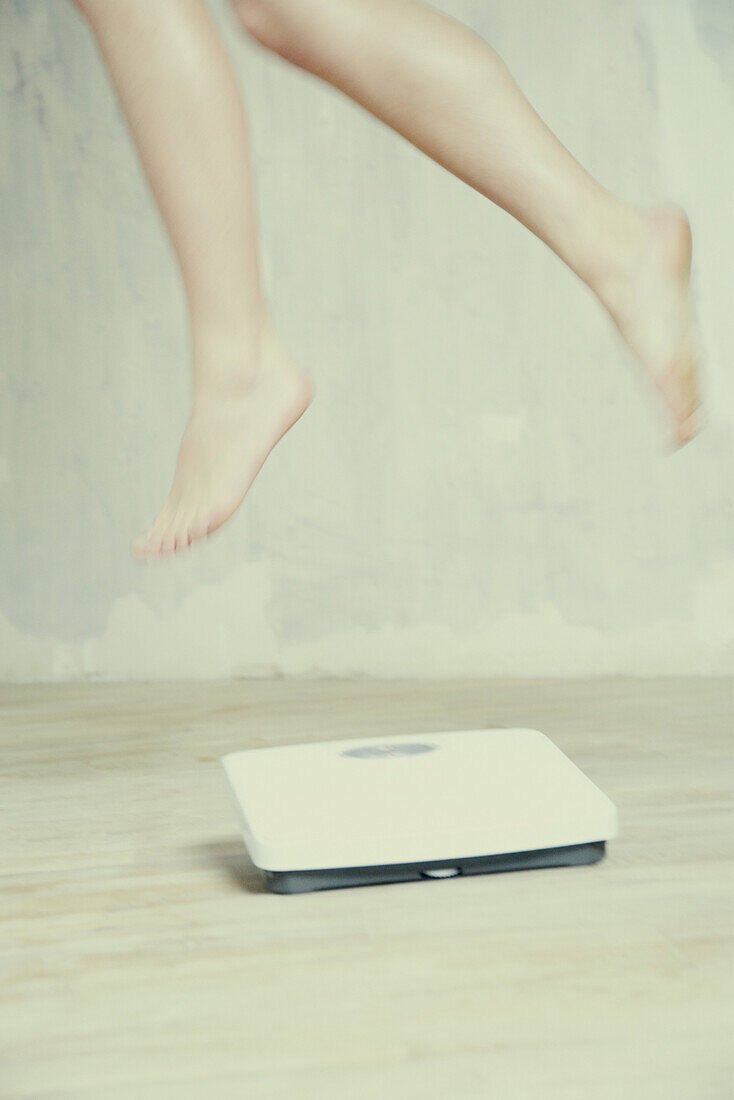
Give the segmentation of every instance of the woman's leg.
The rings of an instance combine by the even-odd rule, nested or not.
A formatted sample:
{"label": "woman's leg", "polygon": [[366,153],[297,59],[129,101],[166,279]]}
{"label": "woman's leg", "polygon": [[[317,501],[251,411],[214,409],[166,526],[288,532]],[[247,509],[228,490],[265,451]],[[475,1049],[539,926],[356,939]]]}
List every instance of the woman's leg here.
{"label": "woman's leg", "polygon": [[593,290],[614,320],[623,337],[661,390],[674,424],[675,443],[682,444],[694,434],[699,422],[696,366],[689,287],[691,240],[687,216],[675,206],[643,211],[618,200],[595,181],[556,138],[523,95],[500,58],[482,38],[461,23],[416,0],[232,0],[244,28],[263,45],[340,89],[453,173],[505,209],[539,237]]}
{"label": "woman's leg", "polygon": [[193,398],[191,415],[184,434],[169,499],[148,533],[133,542],[133,553],[140,557],[168,555],[220,526],[238,506],[272,447],[305,410],[311,395],[309,379],[288,358],[273,334],[261,288],[244,114],[233,72],[202,0],[74,0],[88,20],[113,83],[180,266],[189,311],[193,368]]}

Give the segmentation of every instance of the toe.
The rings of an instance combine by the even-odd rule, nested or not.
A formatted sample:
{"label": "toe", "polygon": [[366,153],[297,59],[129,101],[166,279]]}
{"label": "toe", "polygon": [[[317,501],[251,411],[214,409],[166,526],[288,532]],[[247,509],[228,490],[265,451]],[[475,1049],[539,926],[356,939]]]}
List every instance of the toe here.
{"label": "toe", "polygon": [[176,546],[176,542],[175,533],[170,529],[165,533],[160,542],[159,553],[161,557],[170,557],[175,554]]}
{"label": "toe", "polygon": [[692,439],[700,432],[703,425],[703,412],[700,405],[686,418],[679,425],[677,435],[677,442],[680,447]]}
{"label": "toe", "polygon": [[166,533],[166,529],[160,518],[154,524],[148,535],[146,546],[146,552],[147,556],[157,557],[161,554]]}
{"label": "toe", "polygon": [[185,550],[190,544],[189,530],[191,519],[191,506],[181,502],[171,517],[163,542],[163,551],[177,554]]}
{"label": "toe", "polygon": [[169,519],[164,533],[161,540],[161,547],[160,552],[165,557],[170,557],[176,554],[179,549],[183,549],[186,544],[184,541],[186,531],[183,525],[183,519],[184,515],[183,511],[180,507]]}
{"label": "toe", "polygon": [[140,560],[148,561],[158,555],[160,547],[160,537],[157,526],[158,520],[146,532],[135,539],[131,545],[134,556]]}
{"label": "toe", "polygon": [[206,537],[208,533],[208,524],[198,516],[191,521],[189,528],[189,534],[190,542],[198,541]]}
{"label": "toe", "polygon": [[144,560],[146,556],[146,549],[148,541],[148,535],[147,534],[136,537],[131,543],[131,552],[133,556],[139,560]]}
{"label": "toe", "polygon": [[178,510],[169,499],[153,524],[147,536],[146,554],[151,557],[170,557],[175,551],[175,518]]}
{"label": "toe", "polygon": [[700,405],[695,365],[688,366],[679,362],[664,373],[659,381],[661,392],[670,412],[674,425],[673,435],[676,442],[681,444],[691,438],[699,428],[701,420]]}
{"label": "toe", "polygon": [[178,522],[176,529],[175,540],[174,538],[176,552],[178,553],[188,548],[191,542],[190,525],[190,521],[188,517]]}

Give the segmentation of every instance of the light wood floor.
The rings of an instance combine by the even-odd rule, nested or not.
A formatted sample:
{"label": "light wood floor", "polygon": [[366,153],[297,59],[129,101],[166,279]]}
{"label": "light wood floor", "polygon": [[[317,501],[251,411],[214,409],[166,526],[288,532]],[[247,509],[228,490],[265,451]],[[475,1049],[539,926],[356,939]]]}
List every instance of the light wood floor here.
{"label": "light wood floor", "polygon": [[[8,686],[0,689],[2,792],[0,962],[0,1097],[124,1100],[272,1100],[475,1100],[728,1100],[734,1096],[734,834],[732,816],[734,684],[725,680],[451,681],[447,682],[246,681],[222,684]],[[351,736],[374,736],[494,725],[532,725],[549,735],[618,805],[621,833],[602,862],[589,867],[548,869],[291,895],[266,892],[239,839],[218,758],[238,748]]]}

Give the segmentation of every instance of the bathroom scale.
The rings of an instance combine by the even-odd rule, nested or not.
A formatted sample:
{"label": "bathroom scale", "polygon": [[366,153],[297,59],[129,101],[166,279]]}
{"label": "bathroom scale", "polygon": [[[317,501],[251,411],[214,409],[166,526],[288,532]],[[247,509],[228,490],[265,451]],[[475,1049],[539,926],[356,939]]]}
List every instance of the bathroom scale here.
{"label": "bathroom scale", "polygon": [[545,734],[530,728],[489,728],[398,736],[321,741],[231,752],[221,758],[248,852],[272,892],[286,894],[345,887],[384,884],[518,870],[591,864],[603,859],[607,841],[617,835],[617,808]]}

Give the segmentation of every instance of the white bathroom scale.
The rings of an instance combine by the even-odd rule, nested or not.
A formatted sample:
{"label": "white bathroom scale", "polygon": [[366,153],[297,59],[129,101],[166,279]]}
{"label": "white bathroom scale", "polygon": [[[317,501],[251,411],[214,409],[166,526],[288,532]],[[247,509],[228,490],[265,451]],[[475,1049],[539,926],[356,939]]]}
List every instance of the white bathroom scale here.
{"label": "white bathroom scale", "polygon": [[617,835],[617,808],[549,738],[537,730],[522,728],[488,728],[380,738],[324,741],[233,752],[221,758],[253,864],[264,872],[268,888],[278,894],[535,868],[589,864],[599,861],[605,854],[606,841]]}

